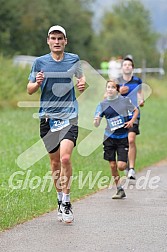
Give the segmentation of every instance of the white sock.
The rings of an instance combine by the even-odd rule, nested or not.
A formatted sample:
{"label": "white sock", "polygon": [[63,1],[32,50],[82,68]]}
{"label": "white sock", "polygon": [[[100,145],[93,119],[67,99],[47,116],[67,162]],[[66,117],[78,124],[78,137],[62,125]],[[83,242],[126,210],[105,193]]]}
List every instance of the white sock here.
{"label": "white sock", "polygon": [[67,194],[63,193],[62,201],[63,203],[68,202],[70,202],[70,194]]}
{"label": "white sock", "polygon": [[62,201],[63,194],[62,191],[61,192],[57,192],[57,199],[60,201]]}

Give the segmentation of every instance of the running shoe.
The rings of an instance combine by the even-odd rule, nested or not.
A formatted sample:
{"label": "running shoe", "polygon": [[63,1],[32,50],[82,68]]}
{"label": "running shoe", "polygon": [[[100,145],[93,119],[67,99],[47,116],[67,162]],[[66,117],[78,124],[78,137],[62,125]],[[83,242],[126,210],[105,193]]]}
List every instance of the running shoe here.
{"label": "running shoe", "polygon": [[63,202],[58,200],[58,206],[57,213],[57,217],[58,221],[62,221],[62,211],[61,211],[60,207],[62,203]]}
{"label": "running shoe", "polygon": [[125,190],[124,192],[123,188],[119,189],[118,189],[115,195],[112,196],[112,199],[121,199],[126,197]]}
{"label": "running shoe", "polygon": [[66,203],[62,203],[60,207],[60,209],[62,212],[62,221],[66,223],[70,223],[73,222],[74,219],[72,210],[72,206],[70,202],[64,202]]}
{"label": "running shoe", "polygon": [[131,168],[128,173],[128,177],[127,175],[128,179],[132,179],[135,180],[136,179],[135,174],[135,173],[134,169]]}

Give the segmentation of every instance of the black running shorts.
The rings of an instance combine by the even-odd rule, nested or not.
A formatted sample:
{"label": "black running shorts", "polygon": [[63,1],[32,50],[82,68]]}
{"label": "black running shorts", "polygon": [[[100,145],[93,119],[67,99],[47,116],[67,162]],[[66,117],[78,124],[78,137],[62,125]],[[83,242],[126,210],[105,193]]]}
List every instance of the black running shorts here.
{"label": "black running shorts", "polygon": [[128,138],[117,139],[107,138],[103,143],[104,155],[104,159],[108,161],[116,161],[116,155],[117,157],[117,161],[121,161],[126,162],[128,161],[128,148],[129,150]]}
{"label": "black running shorts", "polygon": [[75,122],[73,125],[72,123],[68,126],[58,131],[52,132],[51,133],[49,122],[49,118],[47,121],[45,118],[41,118],[43,119],[40,119],[40,136],[42,139],[48,152],[48,153],[52,153],[56,152],[59,148],[60,147],[60,143],[63,139],[67,139],[72,141],[74,144],[74,146],[76,146],[76,142],[78,135],[78,127],[75,120],[70,120],[72,121],[70,122],[75,121]]}
{"label": "black running shorts", "polygon": [[139,135],[140,133],[139,128],[139,124],[135,124],[137,123],[133,124],[133,127],[129,128],[128,131],[129,132],[133,132],[137,134],[135,135]]}

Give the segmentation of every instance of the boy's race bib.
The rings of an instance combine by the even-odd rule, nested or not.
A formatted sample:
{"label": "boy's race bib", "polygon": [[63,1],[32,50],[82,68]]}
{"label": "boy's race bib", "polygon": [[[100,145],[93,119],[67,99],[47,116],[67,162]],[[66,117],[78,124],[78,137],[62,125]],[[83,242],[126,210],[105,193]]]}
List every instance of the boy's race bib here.
{"label": "boy's race bib", "polygon": [[109,124],[110,129],[111,131],[115,131],[117,129],[124,127],[125,122],[124,117],[119,115],[120,116],[117,116],[113,118],[107,119]]}
{"label": "boy's race bib", "polygon": [[70,126],[70,124],[69,120],[54,119],[49,119],[49,123],[51,132],[59,131],[60,130],[68,126],[69,124]]}

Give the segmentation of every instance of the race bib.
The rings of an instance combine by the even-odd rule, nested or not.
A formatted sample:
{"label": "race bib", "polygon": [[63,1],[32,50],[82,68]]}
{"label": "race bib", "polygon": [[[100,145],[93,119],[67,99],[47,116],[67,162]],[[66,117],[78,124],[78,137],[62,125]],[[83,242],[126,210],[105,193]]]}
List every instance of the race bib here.
{"label": "race bib", "polygon": [[111,130],[111,131],[115,131],[117,129],[124,127],[125,122],[124,117],[119,115],[120,116],[117,116],[113,118],[107,119],[109,124],[109,126]]}
{"label": "race bib", "polygon": [[59,131],[60,130],[66,127],[70,124],[69,120],[54,119],[49,119],[49,123],[51,132]]}

